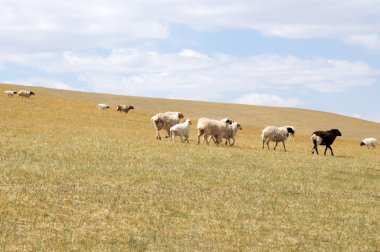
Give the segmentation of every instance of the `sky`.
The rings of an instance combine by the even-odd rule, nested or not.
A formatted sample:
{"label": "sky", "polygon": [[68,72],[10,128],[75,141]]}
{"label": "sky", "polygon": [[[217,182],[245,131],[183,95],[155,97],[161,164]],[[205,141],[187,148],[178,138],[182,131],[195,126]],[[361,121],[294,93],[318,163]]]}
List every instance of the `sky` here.
{"label": "sky", "polygon": [[216,0],[90,0],[0,0],[0,83],[10,83],[95,92],[137,96],[182,99],[270,106],[303,108],[337,113],[373,121],[380,122],[380,0],[238,0],[232,1]]}

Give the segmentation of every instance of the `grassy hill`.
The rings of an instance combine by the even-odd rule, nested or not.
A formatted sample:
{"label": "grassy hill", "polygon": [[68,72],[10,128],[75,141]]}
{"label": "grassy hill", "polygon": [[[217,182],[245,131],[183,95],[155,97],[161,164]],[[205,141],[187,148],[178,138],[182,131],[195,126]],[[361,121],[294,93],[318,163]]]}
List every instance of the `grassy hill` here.
{"label": "grassy hill", "polygon": [[[3,251],[29,250],[102,250],[106,251],[125,250],[149,251],[208,250],[218,251],[261,250],[380,250],[379,202],[380,162],[379,150],[368,150],[359,147],[359,139],[370,136],[380,139],[380,124],[334,114],[307,110],[145,98],[100,94],[0,84],[1,93],[8,89],[32,89],[37,95],[30,100],[0,95],[0,105],[2,109],[0,144],[0,244]],[[214,118],[229,117],[243,124],[243,129],[238,135],[235,147],[197,145],[195,125],[191,128],[191,144],[172,143],[166,139],[157,142],[150,118],[155,113],[168,110],[182,112],[195,123],[197,118],[203,116]],[[261,150],[260,130],[267,125],[294,125],[297,130],[295,139],[287,142],[288,153],[280,148],[276,151]],[[344,135],[333,144],[335,157],[311,155],[310,133],[316,129],[339,128]],[[130,104],[136,108],[127,115],[115,111],[116,104]],[[98,111],[97,103],[111,104],[111,110]]]}

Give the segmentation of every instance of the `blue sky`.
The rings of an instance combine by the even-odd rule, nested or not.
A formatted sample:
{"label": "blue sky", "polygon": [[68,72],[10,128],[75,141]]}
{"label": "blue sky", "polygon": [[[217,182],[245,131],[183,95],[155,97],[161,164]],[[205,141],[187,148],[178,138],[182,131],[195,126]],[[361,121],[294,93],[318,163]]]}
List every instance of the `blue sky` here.
{"label": "blue sky", "polygon": [[165,0],[157,1],[149,0],[133,1],[117,0],[105,1],[11,0],[2,0],[0,12],[0,82],[43,86],[47,87],[141,96],[185,99],[274,106],[296,107],[333,112],[380,122],[380,59],[380,5],[378,1],[365,0],[329,1],[314,0],[218,1],[207,0],[181,1]]}

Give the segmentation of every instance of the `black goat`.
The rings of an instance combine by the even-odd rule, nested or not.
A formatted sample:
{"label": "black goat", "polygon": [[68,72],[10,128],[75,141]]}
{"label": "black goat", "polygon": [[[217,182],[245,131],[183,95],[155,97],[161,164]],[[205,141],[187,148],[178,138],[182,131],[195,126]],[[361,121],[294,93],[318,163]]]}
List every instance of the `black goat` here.
{"label": "black goat", "polygon": [[325,152],[324,150],[324,155],[326,155],[327,148],[329,148],[331,152],[331,155],[334,156],[331,146],[336,138],[338,136],[342,136],[340,131],[337,129],[332,129],[328,131],[314,131],[311,137],[312,140],[314,145],[312,149],[312,154],[314,154],[314,149],[318,155],[319,154],[318,151],[317,146],[320,145],[325,145],[326,147]]}

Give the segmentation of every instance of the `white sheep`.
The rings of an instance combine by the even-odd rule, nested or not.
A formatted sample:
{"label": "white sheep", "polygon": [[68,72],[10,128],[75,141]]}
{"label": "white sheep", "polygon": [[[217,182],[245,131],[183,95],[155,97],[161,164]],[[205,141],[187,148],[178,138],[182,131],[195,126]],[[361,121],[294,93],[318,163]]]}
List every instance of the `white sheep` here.
{"label": "white sheep", "polygon": [[203,134],[204,138],[204,142],[205,140],[208,146],[210,141],[211,140],[211,136],[215,138],[217,146],[222,140],[222,138],[226,133],[228,126],[228,124],[224,122],[217,120],[205,118],[199,118],[198,123],[197,121],[198,139],[198,145],[200,142],[200,138]]}
{"label": "white sheep", "polygon": [[18,96],[20,97],[29,98],[33,95],[35,95],[35,93],[31,91],[21,90],[18,92]]}
{"label": "white sheep", "polygon": [[151,118],[151,120],[156,129],[156,133],[157,133],[156,139],[161,140],[161,137],[159,131],[162,129],[166,130],[168,135],[168,136],[165,137],[170,137],[170,128],[180,122],[180,119],[184,117],[183,113],[179,112],[166,112],[162,113],[159,113],[155,115]]}
{"label": "white sheep", "polygon": [[377,140],[374,138],[365,138],[367,139],[363,139],[360,143],[360,147],[361,146],[365,145],[367,149],[370,147],[374,148],[372,149],[376,148],[377,144]]}
{"label": "white sheep", "polygon": [[[229,125],[225,134],[225,135],[222,137],[226,139],[226,143],[225,143],[227,146],[227,141],[230,146],[233,146],[235,142],[235,137],[237,133],[238,129],[241,130],[242,130],[242,128],[241,124],[237,123],[238,122],[234,122],[230,125]],[[230,140],[233,139],[233,141],[231,144]]]}
{"label": "white sheep", "polygon": [[104,104],[100,103],[99,105],[98,103],[98,108],[101,110],[105,110],[110,108],[111,107],[106,104]]}
{"label": "white sheep", "polygon": [[189,139],[188,141],[189,135],[190,125],[192,125],[191,121],[190,119],[186,119],[183,123],[180,123],[175,125],[170,128],[170,133],[171,139],[174,143],[175,136],[179,136],[183,144],[183,141],[184,143],[183,137],[185,137],[185,142],[186,140],[188,144],[189,143]]}
{"label": "white sheep", "polygon": [[264,144],[266,143],[269,150],[269,142],[273,141],[276,142],[274,149],[275,150],[279,141],[283,143],[284,150],[286,151],[285,142],[290,134],[294,135],[294,130],[290,127],[281,127],[269,126],[265,128],[264,128],[262,132],[262,140],[263,144],[262,147],[264,150]]}
{"label": "white sheep", "polygon": [[[234,121],[228,118],[224,118],[220,120],[222,122],[228,124],[226,125],[231,125],[233,122]],[[211,139],[215,142],[213,143],[217,143],[217,141],[214,136],[210,136],[208,140],[210,143],[210,139]],[[227,145],[227,142],[226,143]]]}
{"label": "white sheep", "polygon": [[17,91],[9,90],[3,92],[9,97],[14,97],[15,94],[17,94]]}

